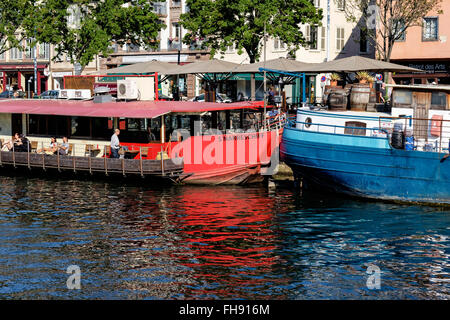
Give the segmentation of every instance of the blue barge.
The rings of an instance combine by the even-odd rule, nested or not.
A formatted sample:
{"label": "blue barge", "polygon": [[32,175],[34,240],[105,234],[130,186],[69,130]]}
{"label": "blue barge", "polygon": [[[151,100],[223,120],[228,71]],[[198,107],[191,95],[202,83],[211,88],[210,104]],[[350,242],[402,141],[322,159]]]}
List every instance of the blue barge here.
{"label": "blue barge", "polygon": [[[291,167],[295,176],[303,179],[306,186],[312,186],[319,189],[353,196],[394,201],[419,202],[450,205],[450,158],[448,158],[449,133],[445,129],[450,127],[446,125],[442,116],[437,126],[432,119],[416,119],[404,109],[403,115],[393,117],[391,113],[376,113],[347,111],[338,112],[300,108],[296,120],[291,120],[284,129],[280,149],[281,160]],[[416,139],[409,150],[404,148],[405,134],[408,129],[412,135],[425,135],[425,145],[419,146],[420,139]],[[394,145],[395,128],[399,122],[402,126],[402,145]],[[436,132],[441,134],[431,139]]]}

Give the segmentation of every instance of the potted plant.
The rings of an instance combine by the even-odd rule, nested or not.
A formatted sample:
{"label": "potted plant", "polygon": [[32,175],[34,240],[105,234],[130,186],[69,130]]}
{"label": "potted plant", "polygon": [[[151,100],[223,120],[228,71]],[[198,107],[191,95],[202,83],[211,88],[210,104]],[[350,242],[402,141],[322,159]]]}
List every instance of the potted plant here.
{"label": "potted plant", "polygon": [[336,87],[337,86],[337,82],[341,80],[341,79],[340,75],[336,73],[332,73],[330,77],[330,84],[332,87]]}
{"label": "potted plant", "polygon": [[369,78],[371,77],[367,72],[363,71],[359,72],[357,72],[356,75],[356,79],[358,79],[360,84],[365,84],[367,83]]}

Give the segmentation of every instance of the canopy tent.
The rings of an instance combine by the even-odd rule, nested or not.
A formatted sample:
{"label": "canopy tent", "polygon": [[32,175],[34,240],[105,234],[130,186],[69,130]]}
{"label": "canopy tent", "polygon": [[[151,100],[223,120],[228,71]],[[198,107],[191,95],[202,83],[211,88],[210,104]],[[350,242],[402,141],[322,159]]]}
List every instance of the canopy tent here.
{"label": "canopy tent", "polygon": [[208,82],[213,82],[224,81],[228,79],[235,71],[239,65],[235,63],[214,59],[211,60],[206,60],[183,65],[176,68],[165,73],[167,75],[194,74],[199,77]]}
{"label": "canopy tent", "polygon": [[107,74],[148,74],[150,73],[167,74],[167,72],[174,69],[178,67],[178,65],[170,63],[158,61],[154,60],[156,61],[151,61],[122,66],[104,71],[99,71],[91,74],[100,74],[98,75]]}
{"label": "canopy tent", "polygon": [[198,113],[210,111],[232,110],[239,109],[257,109],[263,106],[261,102],[240,102],[223,104],[219,103],[203,102],[177,101],[143,101],[95,103],[91,100],[87,101],[65,100],[43,100],[9,99],[0,101],[0,113],[14,113],[48,115],[71,116],[100,117],[152,118],[154,118],[169,113]]}
{"label": "canopy tent", "polygon": [[302,72],[320,73],[336,72],[340,73],[343,72],[348,73],[364,71],[379,72],[424,72],[421,70],[397,64],[382,61],[359,56],[350,56],[352,57],[343,58],[321,63],[310,64],[303,69]]}
{"label": "canopy tent", "polygon": [[[236,68],[236,72],[247,73],[264,73],[259,69],[263,68],[266,70],[271,70],[266,72],[266,76],[271,82],[276,83],[280,83],[280,79],[283,84],[288,84],[293,83],[296,77],[281,73],[284,72],[289,72],[293,73],[304,72],[305,68],[308,68],[311,64],[281,57],[274,59],[265,61],[261,61],[256,63],[242,65]],[[276,71],[283,71],[279,72]]]}
{"label": "canopy tent", "polygon": [[260,73],[259,68],[264,68],[276,70],[280,70],[288,72],[303,72],[305,68],[306,68],[312,64],[284,58],[279,58],[265,61],[261,61],[256,63],[250,64],[243,64],[236,68],[235,73]]}

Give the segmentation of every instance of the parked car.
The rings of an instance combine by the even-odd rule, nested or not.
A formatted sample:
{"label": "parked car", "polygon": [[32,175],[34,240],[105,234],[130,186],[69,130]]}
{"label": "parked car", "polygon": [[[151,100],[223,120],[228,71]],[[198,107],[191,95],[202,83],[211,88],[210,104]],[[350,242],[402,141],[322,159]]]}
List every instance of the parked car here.
{"label": "parked car", "polygon": [[[231,103],[232,101],[233,100],[224,94],[218,93],[216,93],[216,102],[221,103]],[[205,95],[203,94],[201,94],[191,99],[190,101],[199,102],[205,102]]]}
{"label": "parked car", "polygon": [[14,91],[12,90],[7,90],[0,93],[0,99],[15,98],[23,98],[25,95],[26,94],[22,91],[16,91],[17,95],[17,97],[14,96]]}
{"label": "parked car", "polygon": [[49,90],[42,93],[41,94],[34,97],[36,99],[57,99],[59,98],[60,90]]}

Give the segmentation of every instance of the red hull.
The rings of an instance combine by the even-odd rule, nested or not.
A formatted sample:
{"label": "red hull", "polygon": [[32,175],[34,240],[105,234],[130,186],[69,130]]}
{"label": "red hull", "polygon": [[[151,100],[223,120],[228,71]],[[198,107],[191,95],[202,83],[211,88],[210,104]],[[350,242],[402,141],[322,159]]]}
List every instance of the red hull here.
{"label": "red hull", "polygon": [[[187,137],[183,142],[171,142],[163,144],[126,144],[129,148],[137,150],[141,147],[150,147],[147,158],[155,159],[159,151],[165,151],[170,158],[182,157],[184,162],[184,173],[180,179],[183,183],[194,184],[208,184],[212,185],[227,184],[245,184],[262,182],[264,178],[261,171],[261,167],[268,166],[279,157],[272,157],[278,151],[282,130],[273,130],[268,132],[252,133],[232,133],[220,135],[211,135]],[[135,158],[140,158],[138,153]]]}

